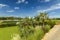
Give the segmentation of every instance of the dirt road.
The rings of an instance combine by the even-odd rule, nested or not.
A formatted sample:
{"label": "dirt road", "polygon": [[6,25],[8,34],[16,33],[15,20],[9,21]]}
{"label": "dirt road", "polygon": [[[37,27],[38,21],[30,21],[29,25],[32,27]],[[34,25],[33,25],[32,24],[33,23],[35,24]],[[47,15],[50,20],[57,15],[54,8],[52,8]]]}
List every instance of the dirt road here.
{"label": "dirt road", "polygon": [[56,25],[47,33],[46,34],[42,40],[60,40],[60,25]]}

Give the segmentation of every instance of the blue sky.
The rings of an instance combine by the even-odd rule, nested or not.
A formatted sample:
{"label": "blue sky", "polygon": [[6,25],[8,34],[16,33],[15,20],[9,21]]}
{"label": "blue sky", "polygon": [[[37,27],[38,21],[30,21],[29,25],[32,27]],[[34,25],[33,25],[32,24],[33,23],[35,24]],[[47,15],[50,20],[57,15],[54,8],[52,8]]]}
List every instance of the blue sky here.
{"label": "blue sky", "polygon": [[59,17],[60,19],[60,0],[0,0],[0,16],[10,16],[23,17],[29,17],[27,16],[33,17],[37,15],[38,15],[39,12],[45,12],[45,11],[49,13],[49,15],[51,18],[55,17]]}

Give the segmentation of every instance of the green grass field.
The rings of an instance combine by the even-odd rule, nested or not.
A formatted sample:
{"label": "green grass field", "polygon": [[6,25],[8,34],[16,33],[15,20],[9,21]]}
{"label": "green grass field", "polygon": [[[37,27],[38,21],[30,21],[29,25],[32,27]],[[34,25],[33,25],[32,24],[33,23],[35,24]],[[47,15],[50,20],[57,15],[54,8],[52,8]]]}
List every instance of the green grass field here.
{"label": "green grass field", "polygon": [[60,20],[53,20],[51,21],[55,21],[56,24],[60,24]]}
{"label": "green grass field", "polygon": [[19,31],[18,26],[14,26],[10,27],[0,28],[0,40],[11,40],[11,38],[12,40],[11,35],[15,34],[19,34]]}

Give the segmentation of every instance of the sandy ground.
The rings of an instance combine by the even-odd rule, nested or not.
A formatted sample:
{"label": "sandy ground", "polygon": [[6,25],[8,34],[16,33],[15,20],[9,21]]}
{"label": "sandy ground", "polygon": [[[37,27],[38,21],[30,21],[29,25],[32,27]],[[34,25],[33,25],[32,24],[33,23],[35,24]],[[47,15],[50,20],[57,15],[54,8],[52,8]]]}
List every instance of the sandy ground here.
{"label": "sandy ground", "polygon": [[47,33],[46,34],[43,38],[42,40],[60,40],[60,25],[56,25]]}

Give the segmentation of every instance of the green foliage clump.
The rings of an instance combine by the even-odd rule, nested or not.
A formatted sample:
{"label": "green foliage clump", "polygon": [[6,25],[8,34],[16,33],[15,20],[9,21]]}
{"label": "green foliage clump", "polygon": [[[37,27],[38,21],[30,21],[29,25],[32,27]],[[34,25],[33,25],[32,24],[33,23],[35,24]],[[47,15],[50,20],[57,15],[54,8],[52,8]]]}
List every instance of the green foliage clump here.
{"label": "green foliage clump", "polygon": [[45,29],[47,30],[44,31],[48,32],[51,28],[51,26],[49,25],[45,25]]}
{"label": "green foliage clump", "polygon": [[[37,17],[33,18],[27,18],[29,17],[24,18],[21,20],[19,25],[20,29],[20,36],[22,39],[23,40],[41,40],[45,33],[47,33],[55,24],[55,22],[48,18],[48,17],[47,13],[40,13]],[[35,27],[40,26],[42,27],[37,28]]]}
{"label": "green foliage clump", "polygon": [[[27,31],[27,29],[22,32],[24,33],[20,32],[20,35],[21,35],[22,33],[23,37],[19,36],[21,37],[22,40],[41,40],[44,35],[44,31],[41,29],[40,28],[36,29],[30,28],[32,29],[28,29]],[[30,31],[29,32],[29,30],[30,30]],[[28,33],[27,34],[27,32],[28,32]]]}
{"label": "green foliage clump", "polygon": [[52,27],[57,23],[53,20],[50,19],[45,21],[45,25],[50,25],[52,29]]}

